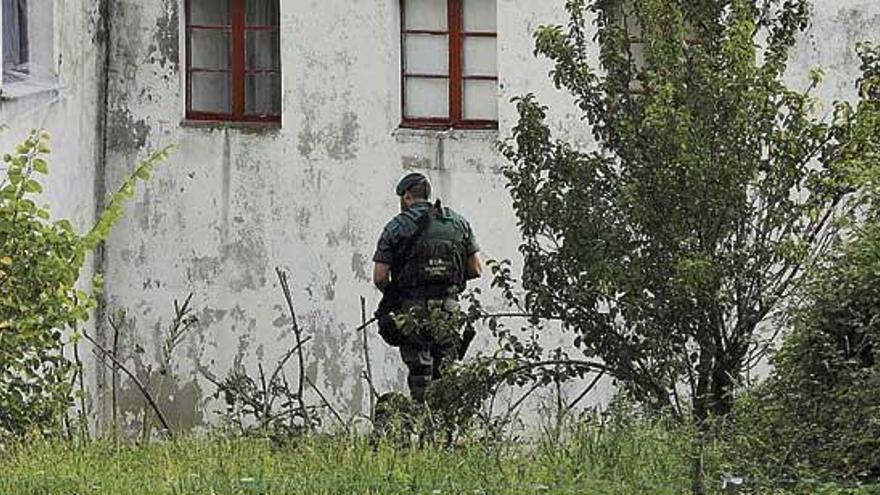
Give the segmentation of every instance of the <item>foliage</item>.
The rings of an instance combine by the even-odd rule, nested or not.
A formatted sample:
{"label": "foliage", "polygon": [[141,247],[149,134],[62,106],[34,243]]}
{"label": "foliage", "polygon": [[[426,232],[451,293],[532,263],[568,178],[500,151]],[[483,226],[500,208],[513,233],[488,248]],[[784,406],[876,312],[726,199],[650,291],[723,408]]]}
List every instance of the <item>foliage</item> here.
{"label": "foliage", "polygon": [[[509,162],[505,172],[523,236],[525,307],[529,313],[560,321],[584,356],[601,361],[607,372],[642,402],[682,416],[690,410],[698,421],[730,412],[733,388],[762,347],[758,325],[775,315],[801,283],[804,270],[819,259],[842,230],[860,221],[867,181],[875,179],[880,138],[880,59],[872,45],[861,45],[862,72],[857,103],[835,102],[830,119],[819,118],[813,92],[822,78],[817,70],[804,91],[789,89],[782,80],[790,50],[810,19],[808,1],[696,0],[691,2],[586,0],[568,0],[569,26],[543,26],[536,33],[536,52],[555,63],[550,75],[556,88],[568,91],[591,128],[598,149],[589,152],[551,134],[547,108],[532,94],[515,99],[520,119],[502,149]],[[599,68],[592,66],[591,35],[599,41]],[[687,394],[677,393],[681,383],[687,384]]]}
{"label": "foliage", "polygon": [[[70,404],[72,363],[64,356],[65,333],[87,319],[95,303],[94,297],[76,286],[87,254],[109,235],[110,229],[122,214],[123,202],[134,194],[136,181],[148,179],[154,165],[165,157],[168,150],[160,151],[141,163],[135,172],[112,197],[103,215],[88,233],[80,236],[68,220],[54,220],[47,208],[38,204],[43,187],[39,177],[48,173],[49,134],[34,130],[13,153],[4,155],[6,174],[0,185],[0,437],[36,429],[47,433],[56,425]],[[100,278],[96,278],[95,285],[100,287]]]}
{"label": "foliage", "polygon": [[236,433],[249,436],[266,436],[279,443],[283,443],[302,436],[317,426],[318,417],[316,406],[306,406],[307,410],[303,410],[300,405],[298,392],[288,382],[284,372],[273,372],[268,379],[260,366],[260,375],[256,380],[241,369],[232,370],[224,380],[217,380],[206,370],[202,370],[203,375],[217,387],[214,398],[222,397],[226,406],[223,417],[228,427],[233,427]]}
{"label": "foliage", "polygon": [[880,385],[880,223],[867,227],[817,272],[806,290],[806,299],[795,313],[793,330],[773,359],[775,368],[769,379],[738,405],[736,446],[738,458],[749,460],[741,467],[759,477],[796,477],[805,474],[823,479],[838,479],[857,481],[880,479],[880,407],[876,393]]}

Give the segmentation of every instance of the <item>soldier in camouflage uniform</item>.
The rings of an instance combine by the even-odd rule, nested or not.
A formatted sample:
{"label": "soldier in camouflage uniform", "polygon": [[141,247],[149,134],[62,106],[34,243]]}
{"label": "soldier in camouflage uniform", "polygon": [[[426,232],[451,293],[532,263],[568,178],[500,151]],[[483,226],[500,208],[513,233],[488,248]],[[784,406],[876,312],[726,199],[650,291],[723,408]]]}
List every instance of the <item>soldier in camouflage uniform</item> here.
{"label": "soldier in camouflage uniform", "polygon": [[374,255],[374,283],[384,293],[392,283],[401,304],[395,321],[402,336],[400,347],[401,356],[409,371],[408,384],[412,399],[419,403],[424,402],[426,390],[431,381],[439,378],[444,366],[456,357],[461,340],[459,333],[462,319],[457,295],[464,290],[467,281],[481,276],[482,268],[478,253],[479,249],[468,221],[450,208],[430,204],[431,187],[427,177],[413,172],[402,179],[396,189],[400,202],[401,213],[394,217],[384,228]]}

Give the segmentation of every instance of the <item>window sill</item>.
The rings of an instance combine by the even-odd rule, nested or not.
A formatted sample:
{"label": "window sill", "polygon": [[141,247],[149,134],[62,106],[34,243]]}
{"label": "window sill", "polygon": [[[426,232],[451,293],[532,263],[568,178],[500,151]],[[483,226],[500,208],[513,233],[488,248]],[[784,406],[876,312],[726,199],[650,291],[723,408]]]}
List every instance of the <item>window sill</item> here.
{"label": "window sill", "polygon": [[263,121],[221,121],[184,119],[180,123],[181,127],[203,129],[217,130],[224,129],[235,129],[244,131],[259,132],[272,132],[280,130],[282,126],[281,122]]}
{"label": "window sill", "polygon": [[61,89],[61,85],[55,80],[39,80],[32,78],[6,83],[0,85],[0,102],[21,100],[33,98],[49,99],[58,95]]}
{"label": "window sill", "polygon": [[471,129],[463,128],[435,128],[413,127],[402,126],[392,131],[392,136],[399,142],[426,141],[435,141],[442,138],[458,141],[461,140],[470,141],[497,142],[499,136],[499,132],[497,128],[475,128]]}

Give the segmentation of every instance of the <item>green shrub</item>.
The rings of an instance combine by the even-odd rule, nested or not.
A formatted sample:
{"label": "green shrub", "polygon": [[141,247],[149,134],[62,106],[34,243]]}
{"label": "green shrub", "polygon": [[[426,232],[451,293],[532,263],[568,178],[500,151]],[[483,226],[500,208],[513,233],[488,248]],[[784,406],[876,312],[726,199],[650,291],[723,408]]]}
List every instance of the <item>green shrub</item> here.
{"label": "green shrub", "polygon": [[36,176],[49,173],[45,155],[49,151],[46,133],[33,133],[11,154],[5,155],[6,177],[0,190],[0,434],[9,433],[17,434],[33,427],[51,427],[68,405],[71,365],[62,353],[62,330],[86,318],[94,299],[75,288],[83,258],[78,237],[68,221],[51,222],[49,212],[34,201],[43,188]]}
{"label": "green shrub", "polygon": [[880,325],[880,226],[873,224],[861,231],[856,239],[845,246],[814,278],[808,289],[806,302],[794,315],[792,331],[773,360],[775,369],[767,381],[740,401],[736,441],[740,459],[749,459],[745,468],[760,476],[782,478],[812,477],[853,481],[880,480]]}
{"label": "green shrub", "polygon": [[48,209],[38,204],[43,187],[37,177],[48,173],[49,135],[44,131],[33,130],[14,152],[4,156],[5,176],[0,183],[0,438],[36,430],[43,433],[53,432],[70,405],[73,366],[64,354],[66,330],[75,330],[78,323],[86,320],[95,304],[94,297],[76,287],[85,258],[109,233],[111,227],[122,214],[122,202],[134,194],[136,180],[147,180],[155,163],[164,158],[168,150],[160,151],[141,163],[135,172],[113,196],[93,229],[81,236],[67,219],[54,221]]}

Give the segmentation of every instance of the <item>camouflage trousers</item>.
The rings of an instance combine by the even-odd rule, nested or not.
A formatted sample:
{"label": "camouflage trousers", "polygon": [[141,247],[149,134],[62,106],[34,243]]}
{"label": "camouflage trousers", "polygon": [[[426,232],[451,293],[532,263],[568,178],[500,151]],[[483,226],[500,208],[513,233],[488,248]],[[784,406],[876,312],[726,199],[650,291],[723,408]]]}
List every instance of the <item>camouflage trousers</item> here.
{"label": "camouflage trousers", "polygon": [[456,359],[461,342],[460,331],[463,317],[457,297],[444,299],[412,300],[402,302],[402,313],[405,317],[401,326],[402,333],[406,336],[406,342],[399,347],[402,359],[408,369],[408,384],[413,402],[424,403],[427,389],[431,382],[440,378],[445,366]]}

